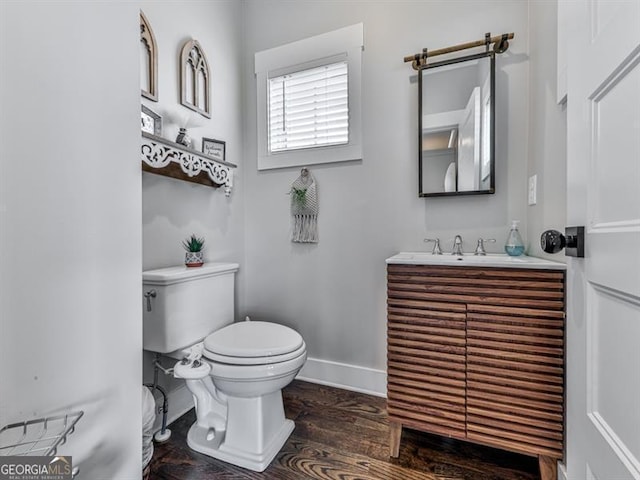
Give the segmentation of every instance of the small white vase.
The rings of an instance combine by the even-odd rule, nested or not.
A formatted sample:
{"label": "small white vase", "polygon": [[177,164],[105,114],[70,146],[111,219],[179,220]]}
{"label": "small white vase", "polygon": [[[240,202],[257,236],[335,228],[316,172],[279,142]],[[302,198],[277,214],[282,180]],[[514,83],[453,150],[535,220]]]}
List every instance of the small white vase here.
{"label": "small white vase", "polygon": [[188,267],[201,267],[204,263],[202,250],[197,252],[186,252],[185,257],[185,265]]}

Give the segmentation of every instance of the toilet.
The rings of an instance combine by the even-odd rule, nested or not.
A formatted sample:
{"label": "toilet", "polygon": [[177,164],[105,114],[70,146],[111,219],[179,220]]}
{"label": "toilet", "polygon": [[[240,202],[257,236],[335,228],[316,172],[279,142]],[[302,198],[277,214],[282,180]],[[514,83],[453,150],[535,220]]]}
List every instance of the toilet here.
{"label": "toilet", "polygon": [[257,321],[234,322],[234,279],[239,266],[234,263],[208,263],[199,268],[171,267],[143,272],[143,343],[144,349],[179,359],[174,368],[174,377],[183,378],[193,396],[196,409],[196,421],[188,431],[187,444],[194,450],[229,463],[258,472],[264,471],[285,443],[294,428],[294,421],[285,418],[281,390],[292,381],[306,361],[306,346],[300,334],[288,327],[274,323]]}

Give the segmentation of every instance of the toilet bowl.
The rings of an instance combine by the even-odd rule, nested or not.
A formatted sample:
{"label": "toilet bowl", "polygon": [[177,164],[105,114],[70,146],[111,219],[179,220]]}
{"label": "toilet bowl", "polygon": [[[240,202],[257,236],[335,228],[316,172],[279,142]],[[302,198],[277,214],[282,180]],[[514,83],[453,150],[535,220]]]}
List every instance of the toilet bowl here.
{"label": "toilet bowl", "polygon": [[[300,335],[289,327],[267,322],[241,322],[223,328],[209,335],[204,341],[203,356],[195,362],[196,368],[181,364],[176,365],[175,376],[181,377],[187,369],[187,386],[194,396],[197,420],[190,429],[187,438],[189,448],[230,463],[259,472],[265,470],[282,447],[294,428],[294,422],[285,418],[282,400],[281,389],[291,382],[306,361],[306,347]],[[190,373],[195,370],[200,371],[197,379]]]}
{"label": "toilet bowl", "polygon": [[285,443],[294,428],[294,422],[285,418],[281,390],[292,381],[306,361],[306,345],[299,333],[288,327],[271,322],[249,321],[233,323],[233,277],[238,268],[238,264],[209,264],[194,273],[177,267],[144,272],[145,301],[144,330],[145,349],[175,357],[186,353],[186,358],[174,365],[174,376],[183,379],[193,396],[196,410],[196,421],[189,430],[187,440],[189,447],[196,451],[235,465],[259,472],[264,471]]}

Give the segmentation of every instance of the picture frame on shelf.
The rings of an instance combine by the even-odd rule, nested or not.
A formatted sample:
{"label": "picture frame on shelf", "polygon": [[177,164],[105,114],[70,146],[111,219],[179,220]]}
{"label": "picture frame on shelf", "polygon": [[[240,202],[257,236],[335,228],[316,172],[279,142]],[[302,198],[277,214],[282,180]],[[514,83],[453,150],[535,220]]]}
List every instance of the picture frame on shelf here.
{"label": "picture frame on shelf", "polygon": [[224,162],[226,157],[226,142],[224,141],[207,138],[202,137],[202,152],[206,155],[215,159],[216,160]]}
{"label": "picture frame on shelf", "polygon": [[141,131],[152,134],[157,136],[161,136],[162,130],[162,117],[144,105],[141,105]]}

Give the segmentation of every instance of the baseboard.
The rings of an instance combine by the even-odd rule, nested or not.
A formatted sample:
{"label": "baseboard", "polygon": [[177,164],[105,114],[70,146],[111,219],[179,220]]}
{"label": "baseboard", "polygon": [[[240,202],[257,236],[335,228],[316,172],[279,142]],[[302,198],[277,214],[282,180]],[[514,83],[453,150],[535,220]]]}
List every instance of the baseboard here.
{"label": "baseboard", "polygon": [[313,358],[307,358],[305,365],[296,377],[297,379],[310,382],[382,397],[386,397],[386,372],[381,370]]}
{"label": "baseboard", "polygon": [[[194,407],[193,398],[191,393],[184,384],[175,389],[168,392],[168,404],[167,425],[169,425]],[[162,397],[163,396],[156,394],[156,419],[154,423],[154,433],[160,430],[162,426],[162,413],[158,413],[158,409],[162,407]]]}

